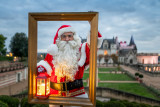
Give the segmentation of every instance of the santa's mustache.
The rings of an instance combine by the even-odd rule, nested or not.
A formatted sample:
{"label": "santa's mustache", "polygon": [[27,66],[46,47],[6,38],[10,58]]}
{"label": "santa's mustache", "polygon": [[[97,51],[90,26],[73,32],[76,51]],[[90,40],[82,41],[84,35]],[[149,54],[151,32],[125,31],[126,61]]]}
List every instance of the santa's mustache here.
{"label": "santa's mustache", "polygon": [[59,43],[57,45],[61,51],[62,48],[62,50],[67,46],[69,46],[74,49],[79,45],[73,40],[71,41],[59,41]]}

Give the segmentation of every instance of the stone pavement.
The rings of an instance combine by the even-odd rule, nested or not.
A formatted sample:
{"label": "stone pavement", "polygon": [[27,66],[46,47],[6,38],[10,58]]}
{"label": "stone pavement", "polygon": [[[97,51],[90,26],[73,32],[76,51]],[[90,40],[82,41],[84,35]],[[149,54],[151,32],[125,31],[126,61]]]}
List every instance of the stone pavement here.
{"label": "stone pavement", "polygon": [[120,64],[121,68],[124,68],[122,69],[126,70],[132,74],[132,76],[133,74],[134,76],[137,71],[138,73],[143,74],[144,78],[143,76],[143,82],[147,85],[155,88],[159,90],[160,90],[160,77],[153,77],[148,75],[144,73],[139,71],[127,66],[121,65]]}

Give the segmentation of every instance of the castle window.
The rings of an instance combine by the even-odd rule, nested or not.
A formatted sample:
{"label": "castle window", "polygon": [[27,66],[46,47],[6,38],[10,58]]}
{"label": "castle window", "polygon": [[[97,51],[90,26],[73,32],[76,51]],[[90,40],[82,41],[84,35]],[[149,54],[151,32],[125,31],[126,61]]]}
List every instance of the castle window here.
{"label": "castle window", "polygon": [[108,44],[106,42],[104,45],[103,43],[103,48],[108,48]]}

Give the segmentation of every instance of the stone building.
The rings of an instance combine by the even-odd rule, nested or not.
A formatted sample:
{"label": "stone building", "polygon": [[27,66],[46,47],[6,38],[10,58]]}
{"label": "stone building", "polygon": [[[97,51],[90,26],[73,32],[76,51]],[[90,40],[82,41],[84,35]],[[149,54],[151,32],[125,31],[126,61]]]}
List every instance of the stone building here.
{"label": "stone building", "polygon": [[160,64],[158,64],[158,56],[159,58],[158,53],[138,53],[137,56],[138,66],[145,71],[152,72],[160,72]]}
{"label": "stone building", "polygon": [[[97,55],[101,55],[99,54],[104,55],[109,55],[109,56],[113,54],[116,54],[117,55],[119,47],[118,37],[114,38],[114,37],[111,39],[105,39],[103,40],[101,48],[98,50]],[[102,64],[106,63],[104,59],[104,57],[103,57],[100,63]],[[108,63],[113,63],[113,62],[112,58],[109,58]],[[97,63],[99,63],[98,61]]]}
{"label": "stone building", "polygon": [[135,44],[133,36],[131,36],[130,43],[127,45],[126,41],[122,42],[122,40],[119,44],[119,49],[118,54],[119,58],[118,59],[119,63],[124,64],[128,64],[133,65],[137,64],[137,57],[136,59],[137,49],[136,44]]}

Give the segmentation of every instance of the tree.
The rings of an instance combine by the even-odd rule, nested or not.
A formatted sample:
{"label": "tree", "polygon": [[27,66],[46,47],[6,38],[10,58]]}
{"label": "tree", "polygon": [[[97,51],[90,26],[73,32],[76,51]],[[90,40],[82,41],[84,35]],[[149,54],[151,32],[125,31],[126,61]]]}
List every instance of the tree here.
{"label": "tree", "polygon": [[0,36],[0,55],[5,55],[7,50],[5,47],[4,49],[5,45],[5,40],[8,38],[4,37],[1,33]]}
{"label": "tree", "polygon": [[100,67],[100,62],[104,56],[103,54],[99,54],[98,57],[99,65]]}
{"label": "tree", "polygon": [[112,54],[111,57],[113,61],[113,65],[118,63],[118,56],[114,54]]}
{"label": "tree", "polygon": [[9,46],[11,51],[14,55],[15,56],[21,57],[22,58],[23,57],[27,57],[28,55],[28,39],[25,33],[17,33],[11,38],[10,45]]}
{"label": "tree", "polygon": [[110,57],[108,54],[104,56],[104,59],[106,63],[106,66],[108,66],[108,61]]}

